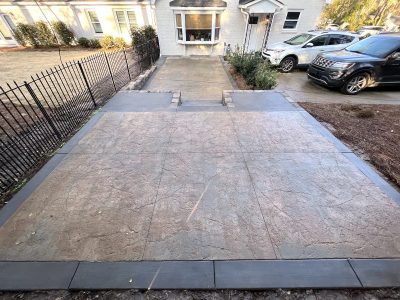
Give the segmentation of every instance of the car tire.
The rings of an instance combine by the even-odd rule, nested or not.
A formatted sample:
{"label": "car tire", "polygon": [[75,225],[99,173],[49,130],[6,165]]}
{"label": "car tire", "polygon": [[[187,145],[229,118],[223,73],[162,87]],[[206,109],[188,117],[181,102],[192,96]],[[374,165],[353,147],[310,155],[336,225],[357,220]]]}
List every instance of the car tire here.
{"label": "car tire", "polygon": [[284,73],[288,73],[292,72],[295,68],[297,64],[297,60],[293,57],[289,56],[290,57],[286,57],[281,61],[280,66],[280,70]]}
{"label": "car tire", "polygon": [[370,75],[367,73],[359,73],[351,76],[341,88],[341,92],[348,95],[355,95],[359,93],[367,87],[370,80]]}

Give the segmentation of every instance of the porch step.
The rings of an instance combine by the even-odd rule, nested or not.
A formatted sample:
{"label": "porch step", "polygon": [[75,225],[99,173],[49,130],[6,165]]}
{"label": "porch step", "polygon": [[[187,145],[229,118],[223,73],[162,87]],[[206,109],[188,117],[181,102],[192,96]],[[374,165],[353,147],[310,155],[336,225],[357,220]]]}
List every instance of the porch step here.
{"label": "porch step", "polygon": [[220,100],[207,100],[189,101],[183,100],[181,106],[184,107],[218,107],[223,106],[222,101]]}

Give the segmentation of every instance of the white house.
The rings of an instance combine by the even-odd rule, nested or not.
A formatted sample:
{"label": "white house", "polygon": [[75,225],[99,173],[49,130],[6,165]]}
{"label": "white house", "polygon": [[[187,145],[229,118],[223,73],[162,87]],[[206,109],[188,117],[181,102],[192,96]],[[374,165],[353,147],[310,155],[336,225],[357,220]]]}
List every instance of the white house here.
{"label": "white house", "polygon": [[318,23],[320,15],[327,3],[325,0],[202,0],[155,0],[155,11],[157,27],[160,41],[161,53],[165,55],[223,55],[224,47],[230,44],[232,48],[238,45],[249,51],[260,51],[264,45],[285,40],[296,34],[314,29]]}
{"label": "white house", "polygon": [[0,1],[0,46],[11,45],[16,45],[16,41],[12,37],[11,31],[17,23],[33,23],[39,21],[51,22],[59,20],[65,22],[75,33],[79,37],[96,38],[100,38],[105,35],[119,36],[125,38],[129,43],[129,30],[131,26],[155,25],[154,11],[152,10],[150,2],[141,0],[134,1],[114,0],[103,1],[99,0],[69,0],[65,1],[57,0],[44,0],[40,1],[24,0],[5,1]]}
{"label": "white house", "polygon": [[323,0],[147,0],[69,0],[65,1],[57,0],[44,0],[40,1],[24,0],[0,1],[0,45],[17,45],[11,33],[17,23],[33,23],[37,21],[43,21],[50,22],[60,20],[72,28],[78,37],[99,38],[105,35],[119,36],[124,37],[129,43],[129,28],[133,25],[141,26],[146,25],[156,26],[159,37],[162,55],[222,55],[225,47],[229,44],[232,48],[238,45],[249,51],[260,51],[264,45],[285,40],[298,33],[307,31],[316,27],[320,15],[327,2]]}

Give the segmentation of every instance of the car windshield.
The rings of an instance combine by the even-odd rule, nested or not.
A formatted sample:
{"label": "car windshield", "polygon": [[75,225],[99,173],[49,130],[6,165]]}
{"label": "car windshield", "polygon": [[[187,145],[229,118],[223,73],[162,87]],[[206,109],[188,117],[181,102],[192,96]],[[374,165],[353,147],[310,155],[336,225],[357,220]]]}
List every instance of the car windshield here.
{"label": "car windshield", "polygon": [[383,38],[375,37],[370,37],[354,44],[346,48],[347,51],[359,53],[371,56],[380,58],[384,58],[390,54],[394,52],[400,48],[400,39],[395,37],[387,37]]}
{"label": "car windshield", "polygon": [[314,37],[314,35],[308,34],[300,34],[302,35],[298,35],[284,42],[285,43],[291,45],[299,45],[303,44],[309,40],[313,37]]}

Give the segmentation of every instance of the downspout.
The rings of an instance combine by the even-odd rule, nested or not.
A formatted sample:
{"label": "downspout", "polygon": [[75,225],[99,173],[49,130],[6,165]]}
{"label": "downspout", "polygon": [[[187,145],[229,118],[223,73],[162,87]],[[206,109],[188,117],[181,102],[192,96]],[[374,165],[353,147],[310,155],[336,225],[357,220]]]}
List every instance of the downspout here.
{"label": "downspout", "polygon": [[251,15],[242,8],[241,9],[242,14],[244,14],[246,19],[245,20],[245,27],[243,41],[243,55],[245,51],[246,40],[247,42],[248,25],[250,16]]}

